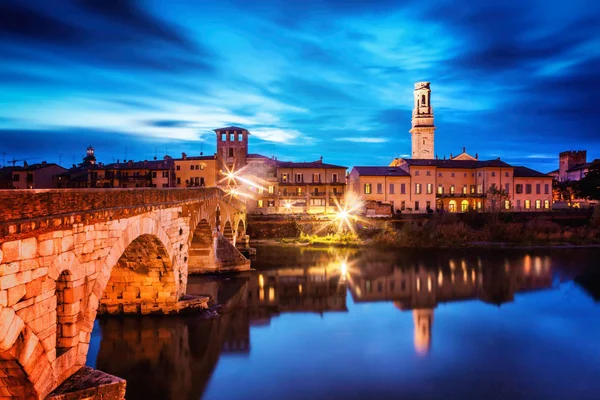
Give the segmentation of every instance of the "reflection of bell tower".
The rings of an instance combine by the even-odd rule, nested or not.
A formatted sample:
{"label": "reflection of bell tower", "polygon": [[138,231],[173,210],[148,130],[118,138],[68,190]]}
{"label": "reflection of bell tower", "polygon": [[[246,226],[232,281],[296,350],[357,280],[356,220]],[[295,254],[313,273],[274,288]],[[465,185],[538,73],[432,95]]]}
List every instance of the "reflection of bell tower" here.
{"label": "reflection of bell tower", "polygon": [[431,91],[429,82],[415,82],[414,99],[414,106],[412,116],[412,127],[410,131],[412,138],[412,159],[434,159],[434,133],[435,127],[433,121],[433,110],[431,106]]}
{"label": "reflection of bell tower", "polygon": [[418,310],[413,310],[414,330],[414,341],[415,349],[418,354],[427,354],[431,346],[431,332],[433,320],[433,309],[420,309]]}
{"label": "reflection of bell tower", "polygon": [[249,132],[245,129],[239,127],[231,126],[230,127],[222,128],[215,130],[217,137],[217,169],[224,171],[236,171],[245,166],[248,153],[248,138]]}

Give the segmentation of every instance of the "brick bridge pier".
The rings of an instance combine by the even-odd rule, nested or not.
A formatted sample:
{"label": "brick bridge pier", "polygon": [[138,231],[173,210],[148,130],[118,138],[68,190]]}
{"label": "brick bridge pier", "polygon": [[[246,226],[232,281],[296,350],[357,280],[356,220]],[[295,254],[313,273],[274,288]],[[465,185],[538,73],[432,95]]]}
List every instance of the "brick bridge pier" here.
{"label": "brick bridge pier", "polygon": [[208,299],[186,295],[188,273],[227,269],[248,270],[251,263],[234,247],[246,242],[246,205],[215,188],[197,189],[87,189],[0,191],[0,399],[43,399],[85,365],[92,330],[97,313],[174,313],[189,307],[206,307]]}

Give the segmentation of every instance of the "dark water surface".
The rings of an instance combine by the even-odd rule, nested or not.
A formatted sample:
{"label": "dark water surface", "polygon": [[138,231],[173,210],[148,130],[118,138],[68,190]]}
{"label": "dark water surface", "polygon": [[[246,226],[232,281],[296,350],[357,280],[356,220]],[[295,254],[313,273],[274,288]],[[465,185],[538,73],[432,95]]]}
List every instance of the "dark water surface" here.
{"label": "dark water surface", "polygon": [[96,322],[87,364],[127,380],[127,399],[512,399],[600,399],[600,271],[600,249],[413,251],[386,251],[366,249],[314,249],[286,247],[259,247],[254,272],[230,278],[190,278],[188,293],[210,295],[225,307],[218,318],[181,317],[105,319]]}

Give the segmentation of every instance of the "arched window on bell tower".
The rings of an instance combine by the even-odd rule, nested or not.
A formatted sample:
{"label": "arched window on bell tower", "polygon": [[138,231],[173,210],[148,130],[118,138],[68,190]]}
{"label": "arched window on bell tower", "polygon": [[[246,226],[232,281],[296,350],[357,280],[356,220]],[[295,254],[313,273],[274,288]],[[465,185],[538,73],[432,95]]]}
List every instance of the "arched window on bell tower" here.
{"label": "arched window on bell tower", "polygon": [[426,101],[426,97],[424,93],[421,98],[421,104],[422,106],[426,106],[427,105]]}

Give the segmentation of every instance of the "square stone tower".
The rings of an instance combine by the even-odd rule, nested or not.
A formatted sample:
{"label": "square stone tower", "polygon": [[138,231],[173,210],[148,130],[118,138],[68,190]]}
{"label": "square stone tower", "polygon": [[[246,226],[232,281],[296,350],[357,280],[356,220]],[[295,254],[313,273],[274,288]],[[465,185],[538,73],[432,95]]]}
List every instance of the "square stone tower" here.
{"label": "square stone tower", "polygon": [[435,127],[433,121],[433,110],[431,106],[431,91],[429,82],[416,82],[414,92],[414,106],[412,116],[412,127],[410,131],[412,138],[412,159],[434,159],[434,133]]}
{"label": "square stone tower", "polygon": [[567,171],[572,168],[580,164],[585,164],[586,162],[587,152],[584,150],[577,151],[564,151],[559,154],[559,181],[563,182],[568,180],[568,175]]}
{"label": "square stone tower", "polygon": [[237,171],[246,165],[248,153],[248,139],[249,131],[243,128],[234,126],[224,128],[216,129],[215,130],[217,137],[217,170],[228,171]]}

